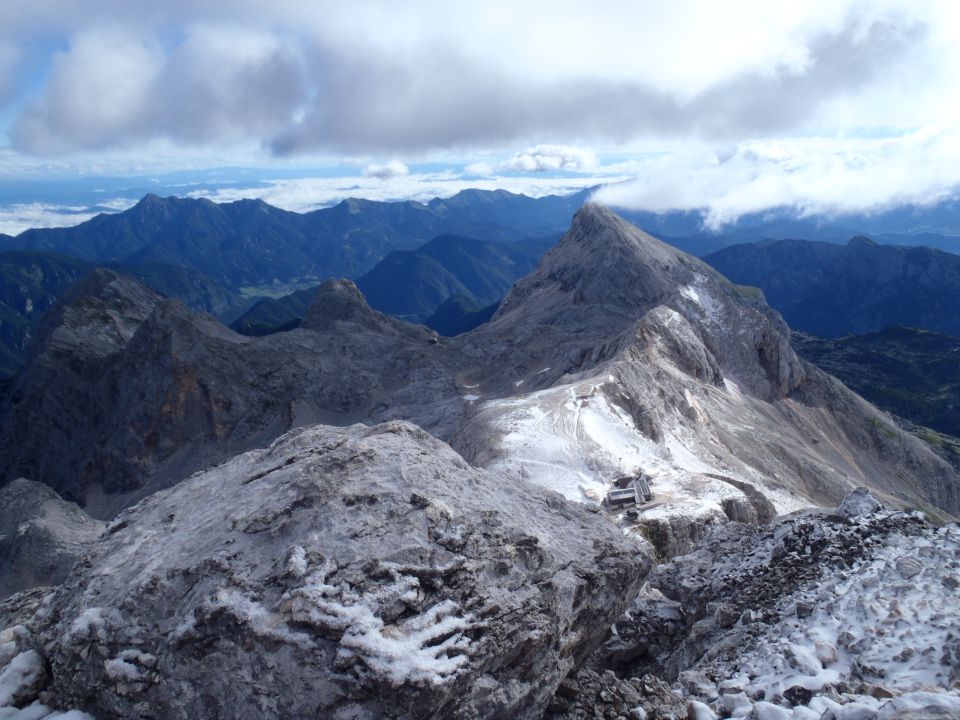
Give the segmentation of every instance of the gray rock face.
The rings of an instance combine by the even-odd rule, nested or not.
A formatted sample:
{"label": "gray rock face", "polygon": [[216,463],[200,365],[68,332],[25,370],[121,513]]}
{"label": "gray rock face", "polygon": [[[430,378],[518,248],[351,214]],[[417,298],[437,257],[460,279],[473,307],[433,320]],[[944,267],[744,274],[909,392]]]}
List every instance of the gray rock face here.
{"label": "gray rock face", "polygon": [[120,439],[111,437],[99,427],[104,405],[116,406],[120,390],[105,383],[110,362],[126,348],[141,325],[161,300],[160,296],[136,281],[106,270],[96,270],[72,287],[53,310],[41,320],[28,362],[29,372],[21,374],[14,382],[0,409],[3,430],[0,437],[5,480],[23,476],[41,480],[69,499],[83,501],[94,478],[110,474],[110,460],[99,456]]}
{"label": "gray rock face", "polygon": [[687,717],[686,704],[683,699],[672,691],[668,683],[654,676],[623,678],[608,670],[600,673],[587,668],[564,680],[544,717],[551,720],[619,720],[623,718],[650,720],[674,720]]}
{"label": "gray rock face", "polygon": [[[703,540],[715,527],[723,522],[724,518],[718,514],[694,517],[679,515],[667,517],[639,518],[634,527],[644,537],[656,548],[658,559],[664,560],[691,552],[697,548]],[[750,518],[726,516],[732,521],[757,523],[755,512]],[[726,510],[727,501],[725,500],[724,505]]]}
{"label": "gray rock face", "polygon": [[415,717],[420,718],[540,717],[561,680],[591,653],[646,575],[651,563],[638,544],[625,537],[600,514],[536,487],[515,484],[472,468],[446,446],[410,424],[390,423],[370,428],[316,426],[288,433],[266,450],[247,453],[156,494],[118,516],[87,558],[28,623],[49,660],[53,678],[49,692],[62,706],[83,708],[99,718]]}
{"label": "gray rock face", "polygon": [[17,479],[0,489],[0,600],[18,592],[41,586],[57,585],[63,581],[75,563],[101,534],[105,525],[91,518],[75,504],[63,501],[47,485],[23,479]]}
{"label": "gray rock face", "polygon": [[[38,477],[70,499],[80,500],[92,515],[107,518],[146,495],[245,450],[266,445],[291,427],[318,422],[346,424],[372,418],[411,417],[427,422],[456,421],[459,402],[449,412],[436,398],[455,395],[454,373],[438,362],[451,353],[433,343],[433,331],[396,321],[368,308],[350,281],[333,281],[322,286],[316,300],[317,309],[304,322],[310,329],[254,339],[234,333],[209,316],[195,315],[179,302],[162,298],[138,282],[99,270],[76,288],[48,321],[49,328],[27,370],[17,378],[1,407],[0,455],[4,474]],[[325,308],[334,314],[326,320],[314,318]]]}

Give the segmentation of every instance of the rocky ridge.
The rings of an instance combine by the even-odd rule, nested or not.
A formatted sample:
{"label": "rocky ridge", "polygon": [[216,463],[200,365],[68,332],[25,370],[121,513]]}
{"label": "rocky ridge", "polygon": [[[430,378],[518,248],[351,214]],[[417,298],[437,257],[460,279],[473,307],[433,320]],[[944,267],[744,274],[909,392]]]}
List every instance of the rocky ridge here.
{"label": "rocky ridge", "polygon": [[504,300],[491,322],[462,337],[468,356],[490,347],[495,357],[510,357],[512,362],[479,366],[464,376],[464,386],[476,401],[467,425],[450,440],[471,462],[553,486],[570,498],[601,497],[617,473],[643,471],[650,476],[658,507],[640,514],[641,528],[678,514],[697,537],[701,525],[725,520],[724,500],[748,498],[737,483],[765,494],[781,513],[806,506],[836,504],[857,485],[868,484],[894,502],[945,509],[950,514],[960,509],[957,474],[919,441],[896,428],[893,420],[793,353],[786,325],[755,290],[735,286],[703,263],[652,238],[601,207],[588,205],[578,213],[568,234]]}
{"label": "rocky ridge", "polygon": [[[619,472],[648,472],[659,505],[624,523],[643,530],[681,516],[661,554],[685,552],[707,524],[748,512],[750,491],[765,494],[780,512],[839,501],[854,486],[867,483],[894,502],[959,511],[958,475],[916,439],[899,430],[890,419],[794,354],[785,325],[756,292],[733,285],[705,264],[650,237],[597,204],[580,209],[567,235],[506,298],[490,323],[454,339],[373,312],[350,281],[325,282],[299,329],[248,339],[114,274],[82,286],[51,317],[51,327],[1,405],[0,466],[5,476],[37,476],[102,518],[186,475],[271,441],[290,428],[319,422],[343,425],[405,419],[448,442],[474,465],[547,486],[579,501],[598,501]],[[65,344],[106,320],[106,327],[125,328],[102,347],[75,340],[88,356],[79,367]],[[54,442],[64,417],[82,434],[72,442]],[[118,300],[104,316],[102,294],[130,295],[129,313]],[[51,405],[44,394],[51,387],[69,403]]]}

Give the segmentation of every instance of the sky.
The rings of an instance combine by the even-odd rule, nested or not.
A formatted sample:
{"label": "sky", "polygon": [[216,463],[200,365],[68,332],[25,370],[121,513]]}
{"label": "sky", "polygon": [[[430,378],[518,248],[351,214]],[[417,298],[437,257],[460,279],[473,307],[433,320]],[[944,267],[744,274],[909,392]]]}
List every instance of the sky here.
{"label": "sky", "polygon": [[145,188],[222,200],[256,196],[288,209],[307,210],[353,195],[382,199],[426,199],[468,187],[500,187],[532,195],[603,184],[597,199],[619,206],[646,210],[701,209],[713,228],[767,207],[792,207],[800,214],[877,210],[901,203],[929,203],[956,194],[960,179],[960,3],[944,0],[675,1],[497,2],[239,0],[35,0],[0,4],[0,232],[13,233],[31,225],[72,223],[100,209],[122,210]]}

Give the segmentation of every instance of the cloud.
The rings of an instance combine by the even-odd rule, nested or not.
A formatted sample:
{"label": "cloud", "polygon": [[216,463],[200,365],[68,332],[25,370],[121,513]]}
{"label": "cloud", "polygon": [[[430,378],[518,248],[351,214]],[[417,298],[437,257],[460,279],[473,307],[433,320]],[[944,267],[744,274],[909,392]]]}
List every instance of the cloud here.
{"label": "cloud", "polygon": [[409,169],[404,163],[397,160],[393,160],[385,164],[372,164],[363,169],[363,177],[385,180],[409,174]]}
{"label": "cloud", "polygon": [[75,225],[90,219],[101,211],[79,206],[60,205],[45,203],[17,203],[0,207],[0,234],[4,234],[14,236],[30,228],[62,227]]}
{"label": "cloud", "polygon": [[68,51],[56,53],[52,58],[50,76],[43,97],[22,114],[12,132],[16,145],[35,152],[57,152],[73,146],[96,147],[110,143],[133,128],[146,126],[150,119],[147,112],[150,86],[161,70],[163,59],[160,49],[156,45],[143,43],[118,27],[106,27],[84,33],[76,38]]}
{"label": "cloud", "polygon": [[[634,185],[620,190],[625,202],[711,208],[711,222],[721,223],[746,208],[782,202],[805,208],[935,192],[960,181],[960,166],[940,162],[952,152],[949,137],[960,125],[960,7],[956,3],[903,0],[813,0],[785,5],[758,0],[645,3],[598,0],[589,7],[573,0],[555,0],[545,13],[542,4],[502,2],[468,4],[426,0],[310,4],[297,0],[168,0],[164,2],[33,0],[29,3],[0,3],[0,107],[7,96],[0,129],[10,137],[11,166],[75,167],[90,158],[90,168],[196,166],[212,157],[231,165],[294,166],[319,158],[326,167],[345,157],[456,165],[481,182],[505,172],[543,176],[560,172],[637,175]],[[381,194],[422,188],[387,165],[369,167],[359,186]],[[896,142],[851,142],[849,133],[884,126],[910,133]],[[637,155],[636,149],[673,151],[662,159]]]}
{"label": "cloud", "polygon": [[905,203],[926,204],[957,193],[960,188],[960,127],[951,126],[922,130],[899,137],[876,139],[787,139],[746,142],[719,153],[704,145],[689,147],[674,154],[650,160],[634,180],[601,188],[594,198],[612,206],[657,212],[691,209],[704,210],[708,228],[717,229],[743,215],[778,208],[792,208],[802,215],[870,212]]}
{"label": "cloud", "polygon": [[597,159],[595,154],[591,149],[572,146],[548,145],[539,145],[518,153],[498,167],[502,170],[512,170],[525,172],[568,171],[587,172],[597,169]]}
{"label": "cloud", "polygon": [[50,77],[41,96],[24,110],[12,129],[14,146],[37,155],[49,155],[67,151],[123,147],[157,138],[170,139],[187,144],[219,144],[272,134],[287,123],[306,93],[301,63],[295,49],[273,35],[229,25],[211,26],[191,26],[180,44],[167,51],[154,38],[142,39],[140,35],[120,26],[97,27],[77,34],[67,50],[53,55]]}
{"label": "cloud", "polygon": [[464,167],[464,174],[474,176],[488,177],[494,175],[496,171],[493,165],[485,161],[480,161],[469,164]]}
{"label": "cloud", "polygon": [[[12,133],[17,148],[39,154],[130,146],[155,137],[186,144],[263,143],[281,157],[315,153],[414,154],[520,145],[623,144],[643,136],[738,140],[781,132],[821,120],[838,99],[869,96],[873,88],[892,84],[908,94],[929,86],[933,75],[925,71],[942,55],[935,54],[925,39],[945,11],[885,0],[864,6],[854,0],[813,2],[772,10],[765,2],[730,5],[694,0],[679,9],[602,0],[589,11],[575,1],[558,0],[549,14],[534,5],[503,3],[478,8],[421,0],[413,8],[379,0],[320,8],[294,0],[174,1],[147,10],[142,4],[110,1],[85,15],[61,0],[36,0],[29,8],[0,10],[0,25],[25,33],[38,25],[62,27],[70,46],[52,59],[48,80],[21,114]],[[955,53],[954,43],[940,42],[935,53]],[[544,164],[549,158],[517,159],[517,163]],[[112,30],[103,30],[103,17],[110,17]]]}
{"label": "cloud", "polygon": [[474,64],[458,53],[438,51],[433,72],[426,74],[419,64],[393,60],[382,64],[377,57],[337,56],[324,64],[330,68],[302,118],[276,137],[271,147],[280,155],[315,150],[423,152],[438,147],[488,147],[530,138],[565,140],[588,138],[595,142],[621,144],[643,137],[719,139],[739,139],[782,132],[815,121],[832,100],[867,90],[921,44],[925,26],[882,19],[864,26],[862,20],[853,17],[839,29],[814,35],[806,44],[802,61],[746,70],[695,93],[661,89],[649,80],[626,80],[577,76],[537,79],[516,72]]}

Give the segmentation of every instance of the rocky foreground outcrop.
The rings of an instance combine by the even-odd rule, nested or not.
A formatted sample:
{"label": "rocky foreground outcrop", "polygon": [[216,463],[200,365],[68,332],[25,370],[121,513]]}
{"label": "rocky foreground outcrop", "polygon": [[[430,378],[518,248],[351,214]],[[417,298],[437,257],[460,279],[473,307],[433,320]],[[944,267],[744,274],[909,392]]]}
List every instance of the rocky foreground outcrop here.
{"label": "rocky foreground outcrop", "polygon": [[600,514],[537,487],[513,483],[472,468],[445,445],[409,423],[395,422],[370,428],[314,426],[288,433],[266,450],[250,452],[156,494],[118,516],[63,585],[50,595],[22,594],[0,608],[0,630],[8,660],[29,672],[16,703],[41,702],[82,709],[99,718],[429,718],[532,718],[541,716],[561,681],[599,645],[651,567],[645,546],[623,535]]}
{"label": "rocky foreground outcrop", "polygon": [[[935,527],[920,513],[890,512],[863,489],[852,494],[834,511],[806,511],[787,516],[770,528],[720,527],[694,552],[658,566],[628,611],[615,623],[613,637],[560,689],[557,718],[625,717],[634,706],[639,679],[655,677],[674,685],[675,697],[663,696],[668,709],[685,704],[692,719],[744,717],[756,720],[898,720],[960,717],[960,636],[960,610],[955,599],[960,582],[960,529],[955,525]],[[582,694],[593,700],[596,685],[610,698],[595,716],[583,712]],[[648,708],[650,718],[669,716],[658,708]]]}

